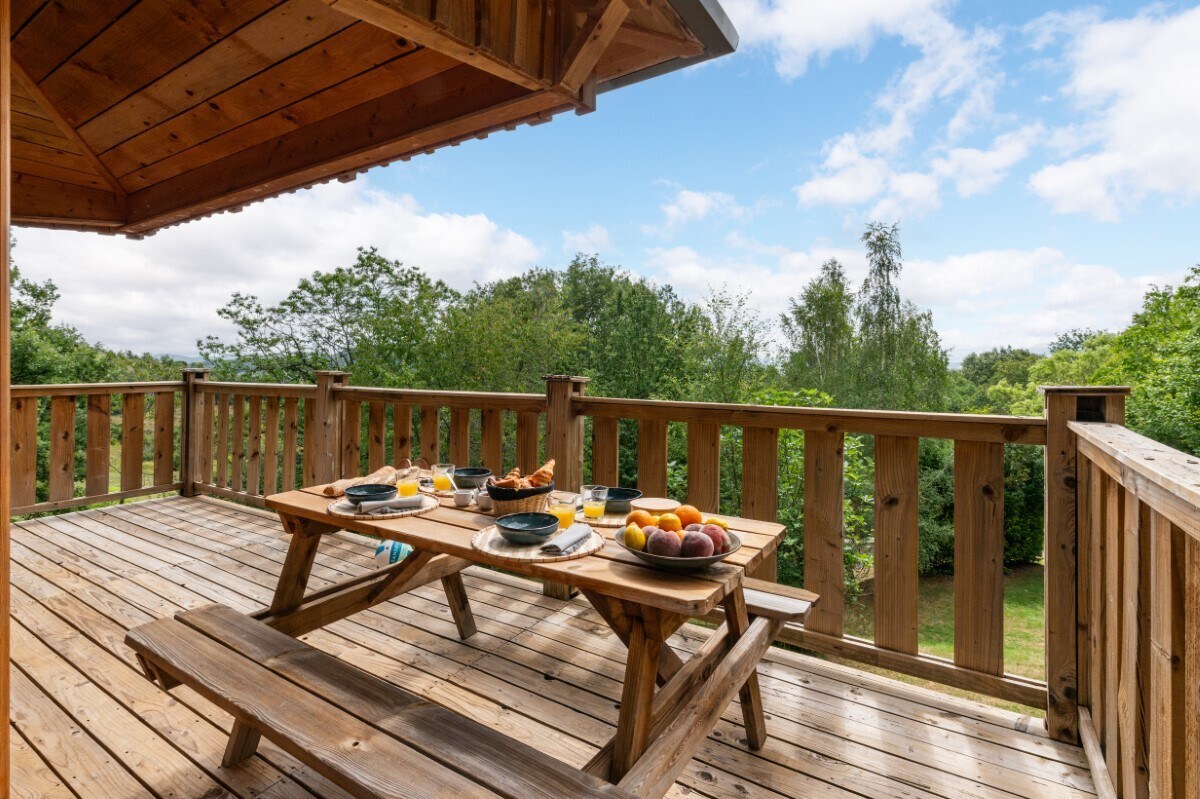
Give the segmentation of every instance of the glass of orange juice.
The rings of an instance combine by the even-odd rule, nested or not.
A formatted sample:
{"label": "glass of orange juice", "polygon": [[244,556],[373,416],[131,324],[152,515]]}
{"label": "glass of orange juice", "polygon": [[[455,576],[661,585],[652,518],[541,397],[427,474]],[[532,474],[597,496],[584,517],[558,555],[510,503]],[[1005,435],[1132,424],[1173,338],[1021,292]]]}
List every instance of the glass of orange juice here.
{"label": "glass of orange juice", "polygon": [[403,478],[397,483],[398,495],[401,497],[410,497],[414,496],[418,493],[419,481],[417,477]]}
{"label": "glass of orange juice", "polygon": [[586,485],[581,488],[584,516],[589,519],[598,519],[603,516],[607,499],[608,490],[607,486]]}
{"label": "glass of orange juice", "polygon": [[433,487],[435,491],[449,491],[454,489],[453,476],[455,468],[454,464],[442,463],[433,465]]}
{"label": "glass of orange juice", "polygon": [[549,503],[548,508],[548,512],[558,518],[558,523],[559,529],[565,529],[571,526],[574,521],[576,510],[575,503],[571,501],[556,500]]}

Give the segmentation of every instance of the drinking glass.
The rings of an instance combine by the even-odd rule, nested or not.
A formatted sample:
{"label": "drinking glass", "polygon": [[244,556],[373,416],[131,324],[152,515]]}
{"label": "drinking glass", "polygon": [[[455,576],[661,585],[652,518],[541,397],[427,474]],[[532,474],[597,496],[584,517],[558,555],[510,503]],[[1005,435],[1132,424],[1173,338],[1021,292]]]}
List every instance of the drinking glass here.
{"label": "drinking glass", "polygon": [[454,489],[453,476],[455,468],[454,464],[442,463],[433,465],[433,488],[437,491],[449,491]]}
{"label": "drinking glass", "polygon": [[559,519],[559,529],[565,529],[570,526],[574,521],[576,510],[574,502],[570,501],[563,501],[555,500],[550,503],[547,511]]}
{"label": "drinking glass", "polygon": [[398,493],[399,497],[410,497],[414,496],[418,493],[419,485],[419,480],[415,477],[408,477],[400,480],[397,485]]}
{"label": "drinking glass", "polygon": [[583,508],[585,517],[591,519],[597,519],[603,516],[607,499],[608,491],[607,486],[586,485],[581,488],[581,493],[583,500]]}

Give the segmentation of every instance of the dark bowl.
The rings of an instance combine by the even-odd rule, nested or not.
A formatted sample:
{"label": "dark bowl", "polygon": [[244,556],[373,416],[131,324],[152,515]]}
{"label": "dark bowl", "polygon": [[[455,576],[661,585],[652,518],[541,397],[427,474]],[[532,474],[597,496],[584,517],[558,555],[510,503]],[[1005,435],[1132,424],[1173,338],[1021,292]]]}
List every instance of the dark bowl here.
{"label": "dark bowl", "polygon": [[523,512],[504,515],[496,519],[496,525],[502,536],[511,543],[518,544],[538,544],[543,543],[557,531],[559,522],[558,518],[548,513],[536,512]]}
{"label": "dark bowl", "polygon": [[537,488],[517,489],[488,485],[486,490],[493,500],[502,501],[514,500],[551,492],[554,488],[554,484],[552,481],[549,485]]}
{"label": "dark bowl", "polygon": [[614,538],[621,547],[647,563],[662,570],[680,573],[694,572],[708,567],[725,559],[741,548],[742,542],[739,536],[731,531],[727,533],[733,545],[728,552],[702,557],[673,557],[658,555],[642,550],[637,550],[625,545],[624,540],[624,529],[618,531]]}
{"label": "dark bowl", "polygon": [[641,497],[643,492],[634,488],[609,487],[605,508],[605,513],[611,515],[627,514],[631,512],[631,502]]}
{"label": "dark bowl", "polygon": [[491,470],[483,467],[456,467],[453,475],[453,479],[456,485],[461,489],[476,489],[482,487],[486,481],[493,473]]}
{"label": "dark bowl", "polygon": [[393,499],[397,494],[397,486],[388,484],[363,484],[349,487],[344,491],[348,500],[356,504],[366,501],[383,501]]}

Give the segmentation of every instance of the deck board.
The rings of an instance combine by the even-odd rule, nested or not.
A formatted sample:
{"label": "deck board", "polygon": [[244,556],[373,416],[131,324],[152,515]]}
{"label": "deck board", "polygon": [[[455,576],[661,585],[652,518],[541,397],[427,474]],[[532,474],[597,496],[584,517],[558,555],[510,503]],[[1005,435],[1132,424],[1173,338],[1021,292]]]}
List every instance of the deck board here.
{"label": "deck board", "polygon": [[[129,626],[215,600],[244,611],[268,603],[287,546],[276,521],[267,513],[212,499],[173,497],[19,522],[13,529],[14,764],[29,780],[29,796],[198,797],[343,798],[346,794],[270,744],[235,770],[219,767],[230,718],[184,687],[167,696],[142,678],[122,640]],[[669,795],[724,799],[792,797],[926,799],[1043,797],[1087,799],[1095,793],[1082,751],[1047,739],[1038,720],[791,652],[773,649],[760,673],[771,739],[755,754],[743,747],[740,707],[733,702]],[[475,568],[463,573],[480,632],[461,642],[443,592],[429,586],[303,637],[311,644],[575,765],[584,764],[614,731],[625,649],[585,601],[553,601],[523,579]],[[372,568],[372,544],[356,535],[331,536],[313,568],[313,589]],[[704,628],[687,625],[671,642],[682,651],[695,650],[708,635]]]}

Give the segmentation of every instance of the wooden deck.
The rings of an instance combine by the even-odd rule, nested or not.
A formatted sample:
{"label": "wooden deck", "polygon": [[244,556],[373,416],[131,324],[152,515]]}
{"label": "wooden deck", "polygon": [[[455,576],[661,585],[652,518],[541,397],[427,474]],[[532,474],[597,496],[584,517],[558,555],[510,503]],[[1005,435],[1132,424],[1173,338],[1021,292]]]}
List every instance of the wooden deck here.
{"label": "wooden deck", "polygon": [[[284,539],[270,514],[217,500],[175,497],[22,522],[13,528],[13,789],[16,797],[183,799],[346,797],[345,793],[266,743],[252,760],[232,770],[219,767],[231,719],[185,688],[168,697],[143,678],[122,643],[126,628],[183,608],[215,601],[245,609],[266,604],[284,556]],[[752,797],[1011,799],[1019,797],[1082,799],[1096,795],[1082,750],[1053,742],[1043,733],[1041,721],[923,690],[807,656],[775,649],[760,671],[771,739],[761,752],[751,754],[741,743],[740,710],[735,702],[669,796]],[[480,630],[467,642],[459,641],[442,591],[429,587],[304,637],[315,645],[423,696],[526,741],[571,764],[583,764],[611,734],[617,717],[624,649],[583,599],[567,603],[545,598],[533,583],[482,570],[464,572]],[[373,544],[345,533],[319,555],[312,587],[370,568]],[[671,642],[681,650],[695,649],[707,631],[688,624]]]}

